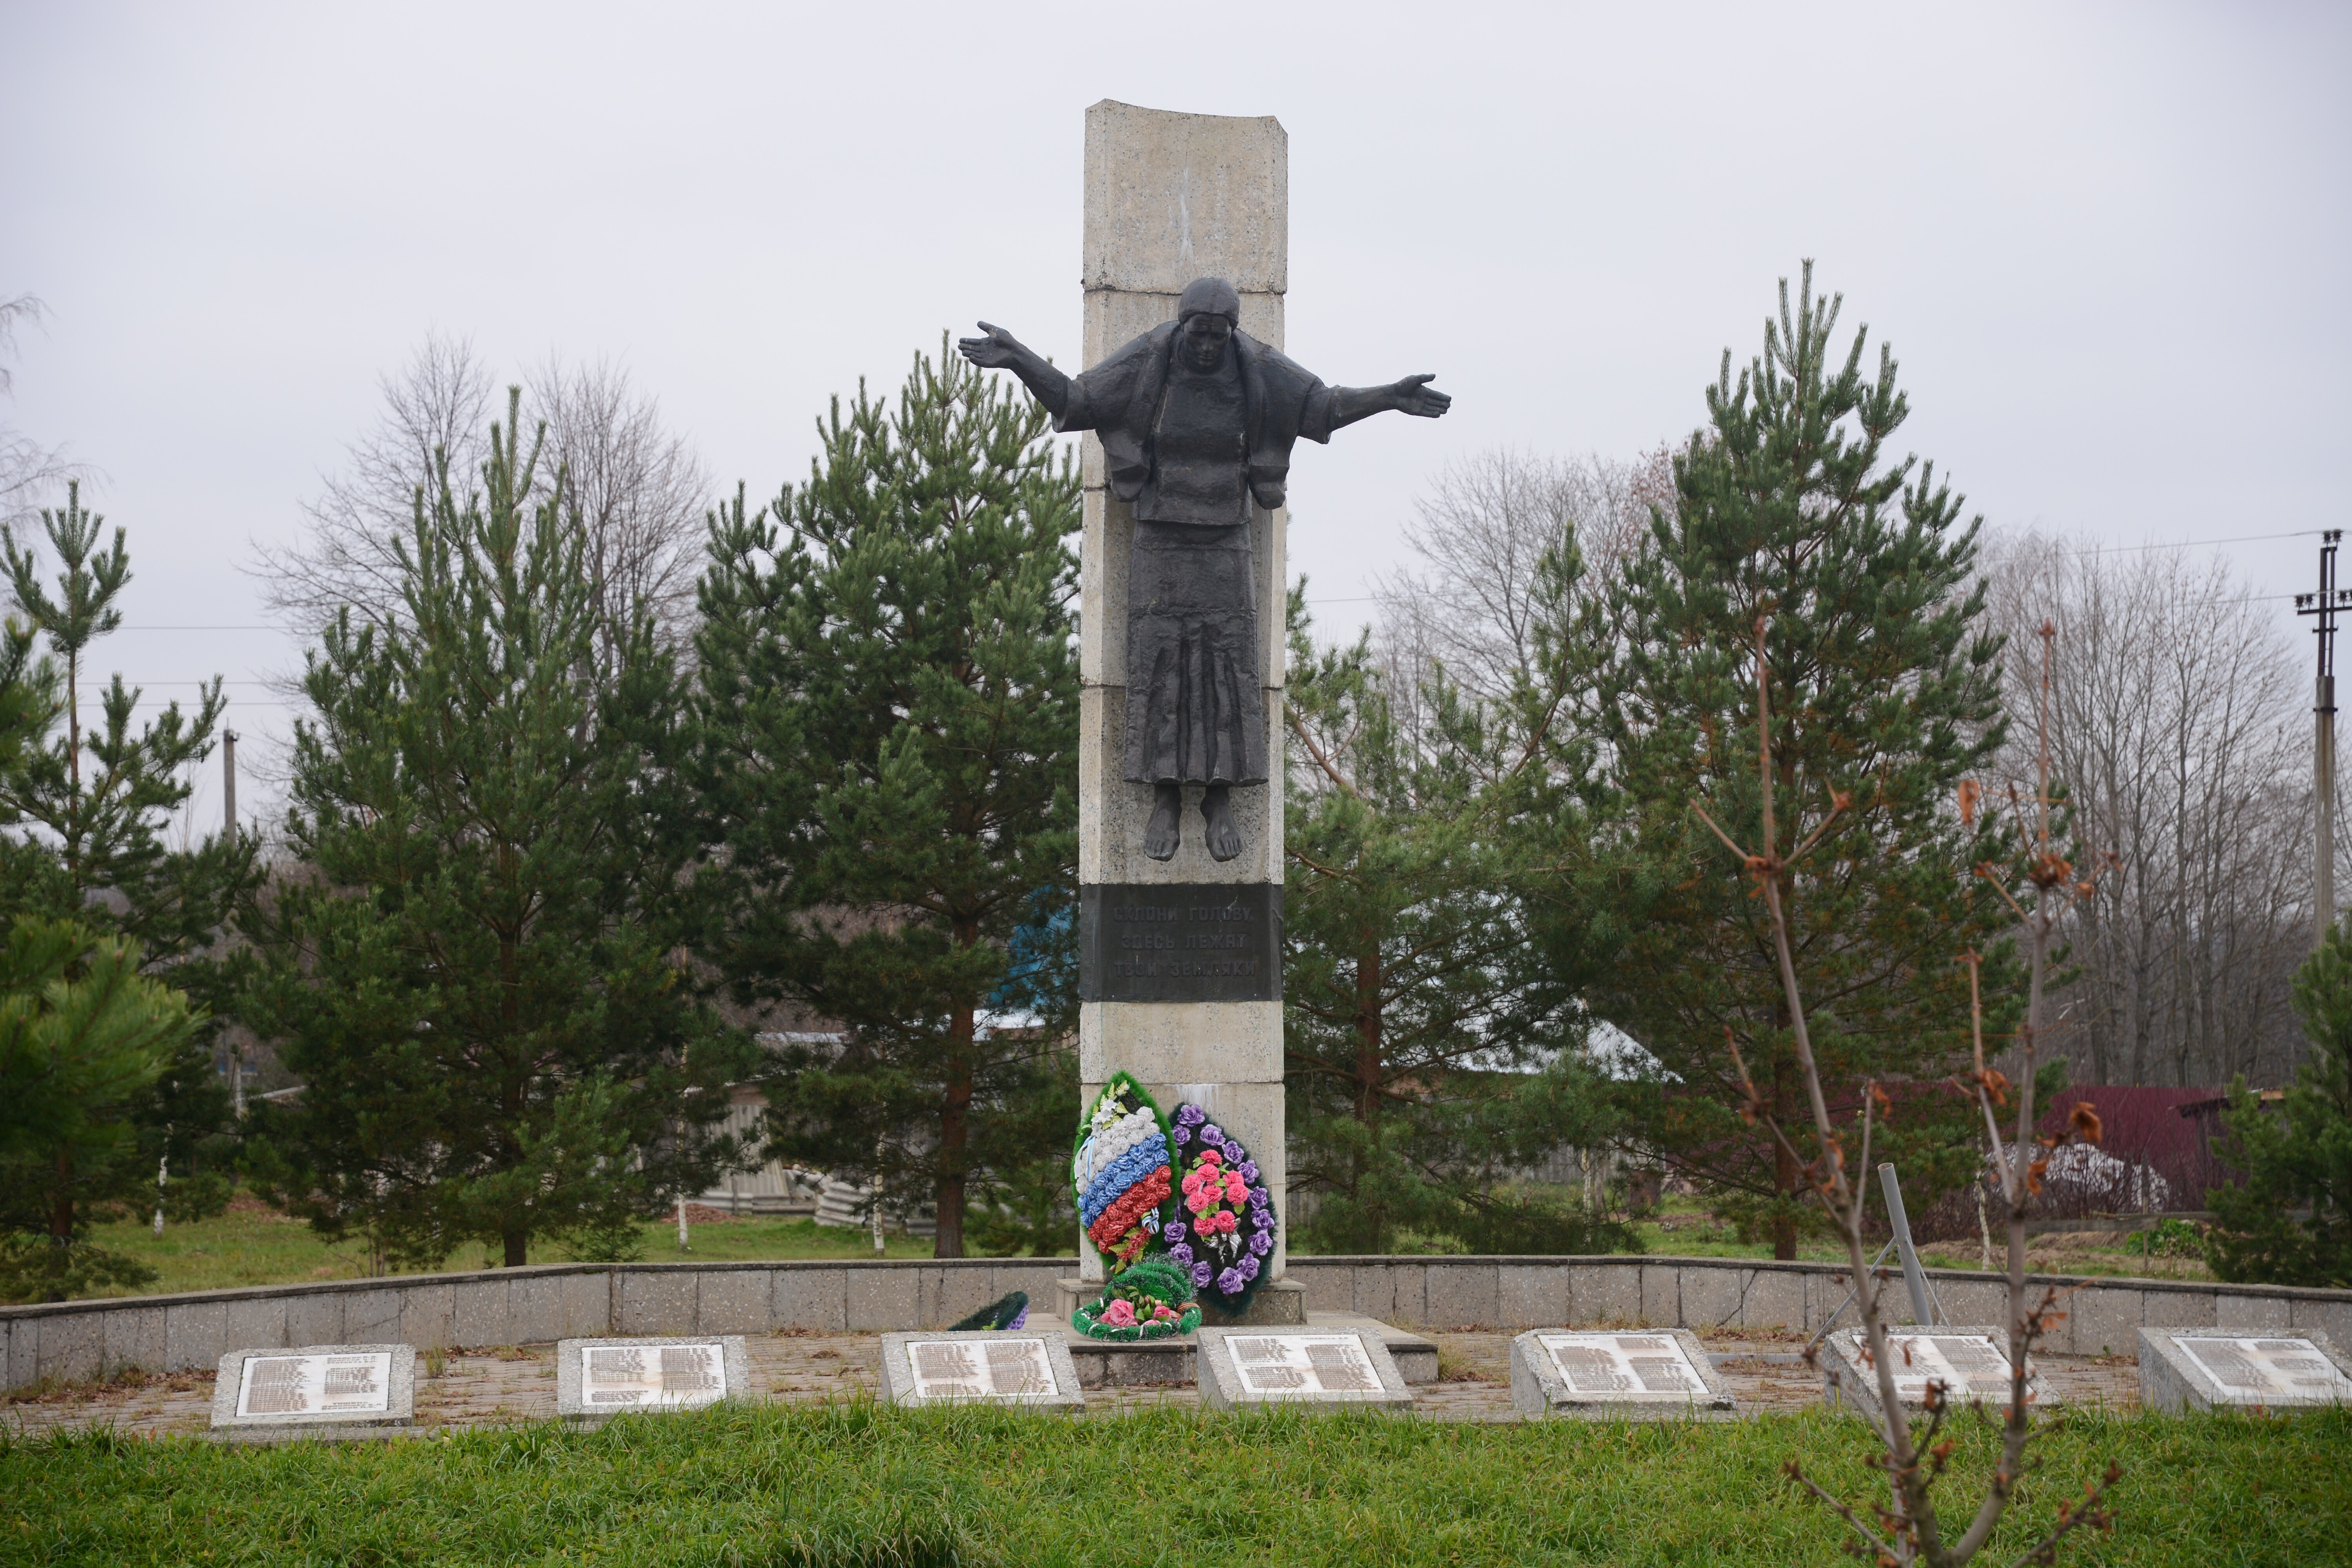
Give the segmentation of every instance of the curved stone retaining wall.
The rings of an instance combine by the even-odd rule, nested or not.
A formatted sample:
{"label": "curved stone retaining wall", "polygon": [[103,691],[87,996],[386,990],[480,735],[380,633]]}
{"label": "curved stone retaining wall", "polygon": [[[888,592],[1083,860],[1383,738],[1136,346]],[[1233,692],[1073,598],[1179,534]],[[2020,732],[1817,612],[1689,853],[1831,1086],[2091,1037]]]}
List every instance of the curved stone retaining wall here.
{"label": "curved stone retaining wall", "polygon": [[[326,1343],[404,1342],[421,1348],[506,1345],[605,1335],[870,1331],[940,1327],[1017,1289],[1047,1312],[1059,1299],[1054,1282],[1076,1274],[1075,1258],[562,1265],[0,1308],[0,1386],[83,1380],[136,1368],[155,1371],[212,1368],[226,1350]],[[1709,1330],[1743,1327],[1818,1331],[1846,1293],[1839,1266],[1673,1258],[1293,1258],[1286,1277],[1304,1287],[1308,1310],[1358,1312],[1402,1328],[1499,1331],[1610,1321]],[[2139,1327],[2317,1328],[2352,1344],[2352,1291],[2036,1276],[2036,1280],[2075,1288],[2047,1348],[2061,1353],[2134,1353]],[[1951,1322],[2001,1321],[2002,1285],[1979,1273],[1928,1270]]]}

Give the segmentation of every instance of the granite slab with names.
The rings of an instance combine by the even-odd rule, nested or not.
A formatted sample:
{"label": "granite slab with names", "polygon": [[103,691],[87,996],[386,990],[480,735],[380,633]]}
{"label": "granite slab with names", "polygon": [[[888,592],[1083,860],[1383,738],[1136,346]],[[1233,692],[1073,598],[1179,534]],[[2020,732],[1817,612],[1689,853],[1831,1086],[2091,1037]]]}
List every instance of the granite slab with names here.
{"label": "granite slab with names", "polygon": [[[1977,1403],[2004,1407],[2010,1398],[2011,1373],[2005,1331],[1981,1326],[1921,1328],[1907,1326],[1888,1331],[1886,1342],[1895,1360],[1896,1396],[1908,1407],[1923,1404],[1929,1383],[1941,1384],[1946,1399],[1957,1405]],[[1833,1331],[1823,1342],[1820,1357],[1826,1405],[1849,1406],[1874,1417],[1883,1412],[1877,1373],[1870,1363],[1861,1329]],[[2062,1402],[2030,1357],[2027,1363],[2028,1403],[2044,1408]]]}
{"label": "granite slab with names", "polygon": [[1085,1398],[1065,1332],[1055,1329],[1040,1331],[998,1331],[892,1332],[882,1335],[881,1373],[885,1401],[893,1405],[997,1404],[1040,1409],[1084,1410]]}
{"label": "granite slab with names", "polygon": [[2138,1363],[2143,1407],[2169,1412],[2239,1407],[2277,1410],[2352,1405],[2352,1363],[2324,1332],[2312,1329],[2275,1334],[2252,1334],[2233,1330],[2139,1329]]}
{"label": "granite slab with names", "polygon": [[215,1384],[209,1428],[225,1440],[266,1440],[299,1435],[330,1437],[387,1436],[414,1425],[415,1349],[407,1344],[357,1344],[230,1351],[220,1358]]}
{"label": "granite slab with names", "polygon": [[1638,1332],[1530,1331],[1514,1338],[1511,1348],[1510,1376],[1513,1407],[1521,1416],[1640,1420],[1729,1416],[1738,1411],[1734,1396],[1694,1332],[1680,1329]]}
{"label": "granite slab with names", "polygon": [[729,1398],[748,1398],[752,1392],[744,1337],[730,1335],[563,1340],[558,1342],[556,1359],[558,1414],[571,1419],[597,1420],[629,1412],[675,1412],[700,1408]]}
{"label": "granite slab with names", "polygon": [[1198,1331],[1195,1355],[1196,1384],[1202,1403],[1213,1409],[1232,1410],[1287,1406],[1412,1410],[1414,1400],[1378,1329],[1357,1327],[1301,1330],[1205,1327]]}

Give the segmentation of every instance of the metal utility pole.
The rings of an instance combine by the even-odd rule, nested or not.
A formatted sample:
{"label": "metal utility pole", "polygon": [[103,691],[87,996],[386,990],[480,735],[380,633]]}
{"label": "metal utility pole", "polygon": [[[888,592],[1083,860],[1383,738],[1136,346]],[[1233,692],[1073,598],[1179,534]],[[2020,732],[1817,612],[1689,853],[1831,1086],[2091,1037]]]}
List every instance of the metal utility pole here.
{"label": "metal utility pole", "polygon": [[2333,873],[2334,761],[2333,721],[2336,710],[2333,656],[2337,612],[2352,601],[2352,591],[2336,588],[2336,559],[2343,531],[2331,529],[2323,532],[2318,592],[2313,595],[2296,595],[2296,615],[2316,616],[2317,664],[2315,707],[2315,793],[2316,812],[2315,948],[2324,942],[2336,916]]}
{"label": "metal utility pole", "polygon": [[225,832],[227,842],[234,844],[237,835],[236,744],[238,738],[235,731],[225,730],[223,735],[225,807]]}

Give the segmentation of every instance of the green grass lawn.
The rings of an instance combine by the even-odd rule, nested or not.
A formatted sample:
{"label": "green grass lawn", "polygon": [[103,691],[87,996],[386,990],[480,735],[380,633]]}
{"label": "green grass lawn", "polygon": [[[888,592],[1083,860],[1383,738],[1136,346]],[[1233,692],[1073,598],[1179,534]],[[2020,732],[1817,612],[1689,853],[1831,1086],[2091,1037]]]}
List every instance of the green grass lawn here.
{"label": "green grass lawn", "polygon": [[[55,1563],[382,1564],[441,1563],[656,1565],[928,1563],[1377,1565],[1473,1563],[1773,1564],[1845,1562],[1836,1520],[1782,1481],[1780,1466],[1795,1453],[1833,1490],[1867,1496],[1869,1436],[1859,1420],[1821,1413],[1715,1425],[1447,1424],[1373,1416],[1225,1417],[1173,1409],[1079,1421],[991,1410],[904,1412],[860,1405],[725,1408],[687,1416],[624,1418],[595,1433],[546,1424],[423,1441],[230,1449],[189,1437],[142,1442],[98,1433],[0,1444],[0,1562]],[[2065,1416],[1987,1563],[2014,1562],[2060,1503],[2113,1458],[2123,1466],[2114,1535],[2075,1540],[2061,1563],[2215,1565],[2340,1562],[2352,1534],[2352,1412],[2278,1419]],[[1958,1502],[1989,1466],[1995,1434],[1971,1422],[1944,1489]]]}
{"label": "green grass lawn", "polygon": [[[168,1226],[159,1240],[147,1225],[130,1221],[91,1227],[94,1239],[127,1253],[159,1272],[143,1294],[365,1277],[368,1269],[365,1246],[357,1240],[331,1245],[319,1238],[306,1224],[275,1214],[248,1200],[214,1219]],[[677,1250],[675,1221],[647,1223],[640,1258],[649,1261],[873,1258],[870,1236],[866,1232],[819,1227],[811,1219],[747,1218],[689,1226],[690,1252]],[[887,1256],[896,1258],[930,1257],[929,1240],[892,1234],[886,1237]],[[496,1264],[479,1247],[467,1247],[444,1262],[443,1270],[477,1269]],[[572,1262],[573,1255],[558,1245],[532,1248],[532,1263]]]}

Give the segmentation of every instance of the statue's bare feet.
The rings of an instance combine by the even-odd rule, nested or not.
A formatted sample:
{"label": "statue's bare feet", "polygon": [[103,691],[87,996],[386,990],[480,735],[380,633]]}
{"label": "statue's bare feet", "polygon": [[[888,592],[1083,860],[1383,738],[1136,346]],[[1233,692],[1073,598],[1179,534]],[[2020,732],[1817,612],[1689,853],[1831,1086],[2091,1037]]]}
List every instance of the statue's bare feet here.
{"label": "statue's bare feet", "polygon": [[1220,862],[1231,860],[1242,851],[1243,840],[1231,815],[1228,786],[1213,784],[1204,792],[1201,808],[1205,826],[1205,845],[1212,858]]}
{"label": "statue's bare feet", "polygon": [[1156,862],[1171,859],[1181,844],[1181,785],[1171,783],[1160,783],[1155,785],[1155,807],[1144,828],[1143,846],[1145,854]]}

